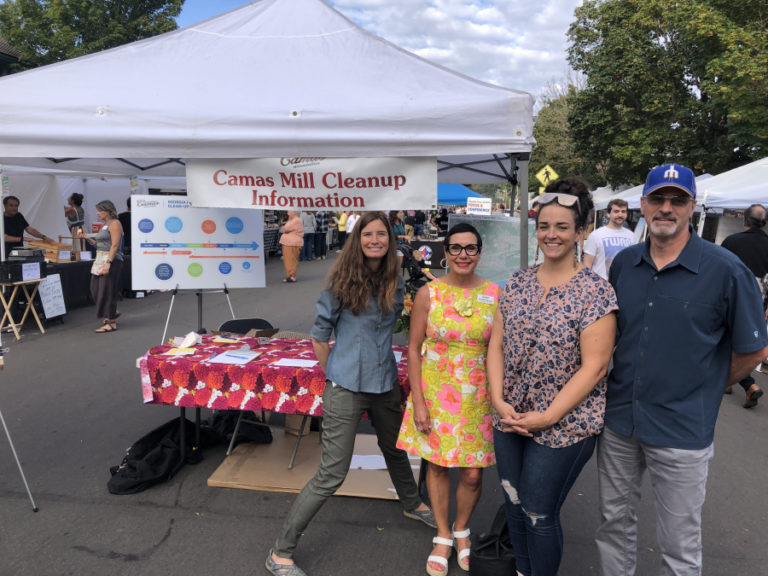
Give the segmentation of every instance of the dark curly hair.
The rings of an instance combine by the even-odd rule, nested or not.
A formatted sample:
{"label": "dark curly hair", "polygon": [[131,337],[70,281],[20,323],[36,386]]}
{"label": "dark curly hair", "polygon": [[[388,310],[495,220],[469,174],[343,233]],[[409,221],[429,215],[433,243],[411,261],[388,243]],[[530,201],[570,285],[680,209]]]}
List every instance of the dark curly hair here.
{"label": "dark curly hair", "polygon": [[[576,230],[585,227],[590,218],[594,205],[587,183],[582,179],[575,177],[557,179],[546,186],[544,193],[557,193],[573,195],[578,197],[578,210],[576,205],[569,207],[574,213],[574,217]],[[536,217],[537,224],[538,218],[539,210]]]}

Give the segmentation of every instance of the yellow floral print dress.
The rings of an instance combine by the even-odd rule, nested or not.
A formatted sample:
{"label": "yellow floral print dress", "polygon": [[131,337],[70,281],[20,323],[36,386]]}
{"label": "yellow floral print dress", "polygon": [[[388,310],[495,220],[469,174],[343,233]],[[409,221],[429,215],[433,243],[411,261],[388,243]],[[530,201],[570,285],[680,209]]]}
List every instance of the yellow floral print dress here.
{"label": "yellow floral print dress", "polygon": [[412,400],[408,400],[396,447],[444,467],[486,467],[495,464],[492,425],[492,410],[486,386],[486,357],[493,317],[498,303],[500,290],[498,285],[487,281],[473,289],[457,288],[435,280],[429,284],[429,308],[426,335],[421,352],[421,383],[432,424],[429,433],[419,432],[414,425]]}

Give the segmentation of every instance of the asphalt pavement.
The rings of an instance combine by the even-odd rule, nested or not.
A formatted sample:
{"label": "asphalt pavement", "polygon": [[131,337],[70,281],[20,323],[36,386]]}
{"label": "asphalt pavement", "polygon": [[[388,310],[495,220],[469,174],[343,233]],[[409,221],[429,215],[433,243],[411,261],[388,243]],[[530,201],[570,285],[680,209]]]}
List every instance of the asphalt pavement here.
{"label": "asphalt pavement", "polygon": [[[264,559],[294,498],[291,494],[207,487],[206,480],[224,459],[225,446],[207,449],[200,464],[184,467],[172,480],[134,495],[116,496],[108,493],[109,466],[118,465],[127,447],[151,429],[179,414],[177,408],[142,404],[136,359],[161,340],[173,295],[159,291],[141,299],[123,299],[118,332],[96,335],[95,307],[71,310],[62,322],[51,323],[42,336],[28,323],[19,342],[4,332],[5,368],[0,374],[0,405],[39,511],[34,514],[4,432],[0,429],[0,576],[183,575],[227,576],[266,575]],[[767,425],[768,399],[751,410],[742,409],[743,391],[737,386],[733,395],[723,397],[704,511],[704,575],[713,576],[729,574],[768,575],[768,548],[763,544],[768,520],[765,484],[768,473]],[[386,575],[421,575],[431,547],[432,530],[403,516],[397,502],[334,496],[328,501],[302,537],[295,559],[311,576]],[[261,316],[283,329],[307,332],[312,324],[315,303],[335,255],[325,261],[300,263],[297,284],[282,284],[282,262],[274,258],[267,261],[267,288],[230,291],[232,305],[238,317]],[[596,469],[593,457],[581,475],[563,507],[565,549],[561,575],[598,575],[594,533],[598,523]],[[652,494],[646,485],[640,515],[639,576],[659,573]],[[168,335],[182,335],[198,327],[198,299],[194,292],[182,292],[173,300]],[[475,533],[488,527],[502,499],[495,467],[485,473],[483,495],[470,525]],[[203,293],[202,325],[211,331],[231,316],[224,293]],[[449,576],[464,574],[451,559]],[[761,373],[757,381],[766,388],[766,379]]]}

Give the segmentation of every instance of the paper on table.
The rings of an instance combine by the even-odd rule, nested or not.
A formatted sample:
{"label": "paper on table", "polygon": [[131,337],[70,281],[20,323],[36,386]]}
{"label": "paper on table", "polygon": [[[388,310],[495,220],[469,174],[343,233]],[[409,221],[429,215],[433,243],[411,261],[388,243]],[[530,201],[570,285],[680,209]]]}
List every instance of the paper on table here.
{"label": "paper on table", "polygon": [[282,358],[272,363],[272,365],[276,366],[291,367],[297,367],[308,368],[313,367],[318,364],[317,360],[300,359],[288,358]]}
{"label": "paper on table", "polygon": [[215,356],[208,361],[211,363],[221,363],[235,365],[241,365],[247,363],[258,356],[259,356],[260,352],[249,350],[241,350],[232,350],[224,352]]}
{"label": "paper on table", "polygon": [[229,337],[218,335],[213,340],[214,343],[228,343],[239,342],[239,338],[235,337]]}
{"label": "paper on table", "polygon": [[162,354],[163,355],[178,355],[176,356],[191,355],[196,351],[192,348],[185,348],[175,347],[177,348],[172,348]]}
{"label": "paper on table", "polygon": [[386,469],[386,464],[383,455],[363,455],[353,454],[350,466],[351,469],[378,470]]}

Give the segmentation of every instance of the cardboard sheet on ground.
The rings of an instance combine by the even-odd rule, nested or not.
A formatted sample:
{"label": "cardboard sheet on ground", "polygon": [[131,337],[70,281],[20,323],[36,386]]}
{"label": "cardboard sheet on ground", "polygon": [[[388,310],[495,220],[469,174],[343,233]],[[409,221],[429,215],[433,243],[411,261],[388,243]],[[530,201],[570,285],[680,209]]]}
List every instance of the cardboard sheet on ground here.
{"label": "cardboard sheet on ground", "polygon": [[[298,493],[315,473],[320,462],[320,445],[317,431],[302,438],[293,469],[289,470],[288,465],[296,440],[295,436],[286,434],[282,428],[272,427],[273,442],[269,444],[240,444],[224,461],[208,480],[208,486],[269,491]],[[350,469],[345,481],[336,495],[396,500],[397,496],[386,469]],[[357,434],[354,454],[364,456],[381,455],[374,434]],[[419,460],[413,460],[414,475],[418,474]]]}

